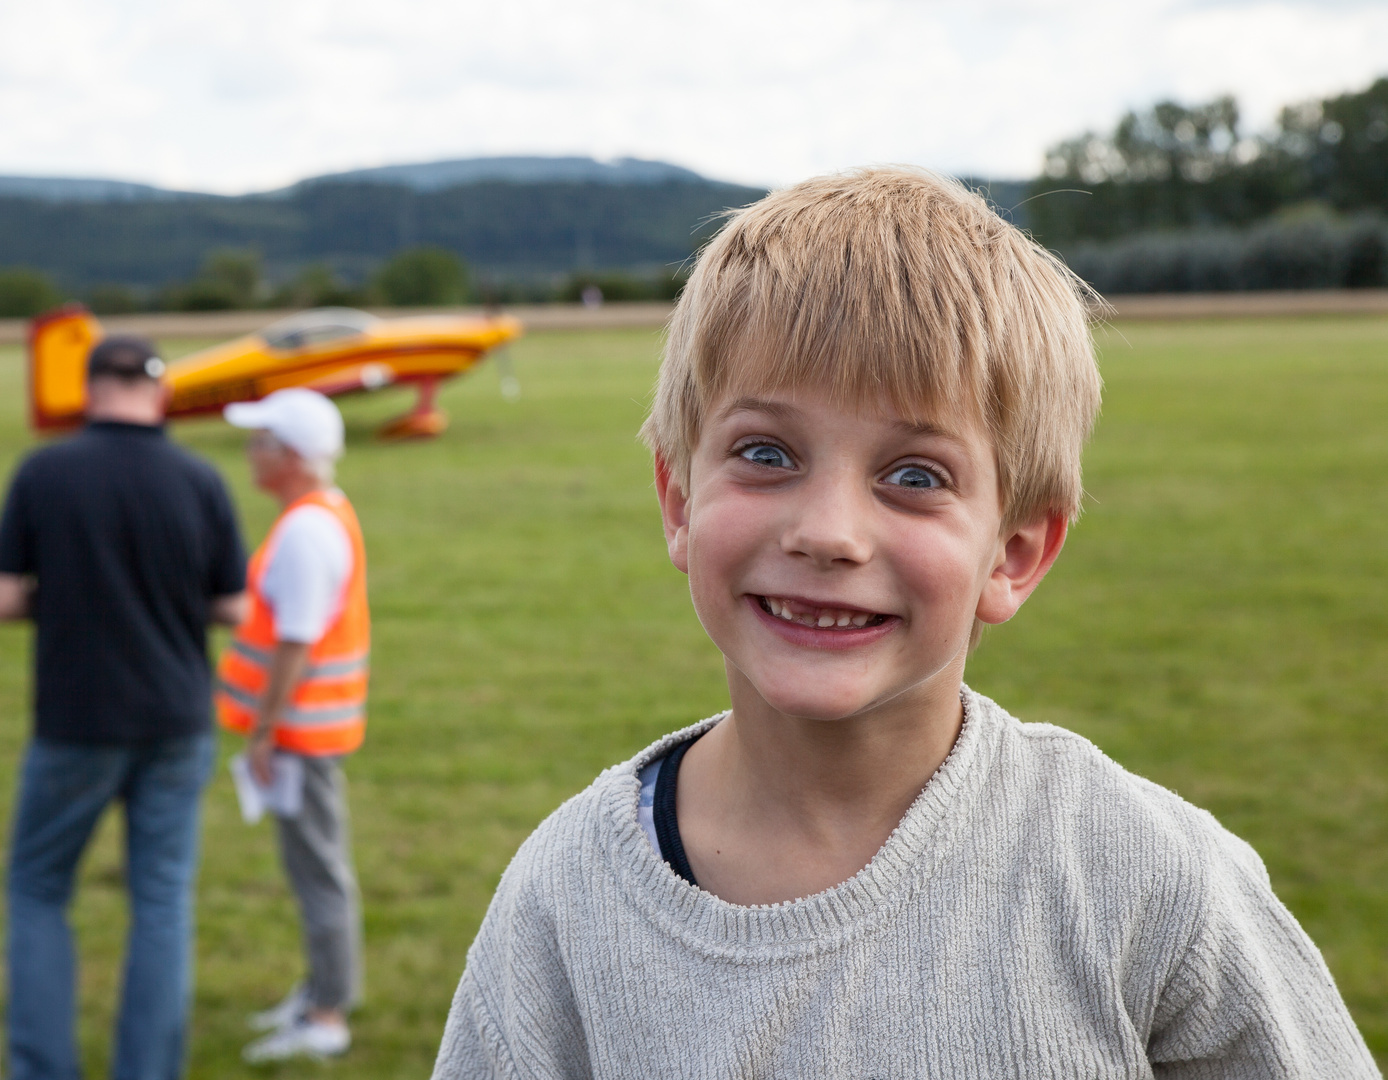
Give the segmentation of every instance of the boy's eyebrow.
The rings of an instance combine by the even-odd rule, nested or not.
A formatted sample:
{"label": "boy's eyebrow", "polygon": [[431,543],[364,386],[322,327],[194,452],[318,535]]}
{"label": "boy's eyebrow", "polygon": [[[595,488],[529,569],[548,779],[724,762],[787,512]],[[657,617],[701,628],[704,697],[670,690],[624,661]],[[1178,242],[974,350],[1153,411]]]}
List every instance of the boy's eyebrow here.
{"label": "boy's eyebrow", "polygon": [[789,419],[800,415],[800,411],[787,403],[758,398],[753,396],[742,396],[732,401],[719,412],[718,419],[722,420],[739,411],[751,411],[765,413],[780,419]]}
{"label": "boy's eyebrow", "polygon": [[[800,416],[802,412],[790,404],[779,401],[764,399],[749,395],[745,395],[733,400],[720,411],[717,418],[723,420],[740,411],[760,412],[782,419],[792,419]],[[897,419],[892,422],[892,426],[907,435],[936,437],[958,442],[962,441],[957,433],[929,420],[915,421]]]}
{"label": "boy's eyebrow", "polygon": [[938,437],[957,442],[962,441],[956,433],[937,424],[929,421],[923,421],[915,422],[899,419],[894,421],[892,426],[906,434],[911,435]]}

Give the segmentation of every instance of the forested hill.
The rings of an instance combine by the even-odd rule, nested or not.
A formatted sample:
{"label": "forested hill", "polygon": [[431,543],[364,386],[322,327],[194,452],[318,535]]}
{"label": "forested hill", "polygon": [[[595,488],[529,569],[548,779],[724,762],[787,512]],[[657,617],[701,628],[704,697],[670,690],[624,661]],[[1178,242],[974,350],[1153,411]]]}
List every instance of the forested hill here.
{"label": "forested hill", "polygon": [[[758,199],[763,190],[705,179],[689,171],[652,162],[597,163],[587,159],[512,159],[475,161],[386,168],[311,180],[280,192],[234,197],[150,191],[133,198],[33,188],[22,194],[0,181],[0,266],[20,265],[42,270],[71,291],[106,282],[152,287],[193,277],[210,250],[230,248],[258,251],[268,276],[284,276],[307,264],[326,264],[349,280],[364,280],[378,264],[404,248],[431,244],[457,253],[482,275],[503,279],[563,274],[582,268],[650,272],[675,270],[715,226],[721,211]],[[547,160],[556,164],[548,172],[535,164]]]}

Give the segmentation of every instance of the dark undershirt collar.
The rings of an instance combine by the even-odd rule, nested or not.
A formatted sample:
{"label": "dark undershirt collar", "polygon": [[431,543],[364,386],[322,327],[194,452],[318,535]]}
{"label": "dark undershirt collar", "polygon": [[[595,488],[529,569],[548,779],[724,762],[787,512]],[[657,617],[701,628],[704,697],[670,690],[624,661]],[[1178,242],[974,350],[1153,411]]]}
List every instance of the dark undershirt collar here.
{"label": "dark undershirt collar", "polygon": [[672,749],[662,761],[657,777],[652,806],[653,822],[662,857],[680,878],[697,887],[697,883],[687,858],[679,832],[676,813],[676,798],[679,766],[685,753],[700,736],[696,735]]}

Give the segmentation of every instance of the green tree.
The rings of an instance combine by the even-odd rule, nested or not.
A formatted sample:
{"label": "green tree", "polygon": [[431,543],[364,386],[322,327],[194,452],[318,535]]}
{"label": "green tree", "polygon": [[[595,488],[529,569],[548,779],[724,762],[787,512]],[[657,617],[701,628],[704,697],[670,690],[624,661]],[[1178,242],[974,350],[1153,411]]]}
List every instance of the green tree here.
{"label": "green tree", "polygon": [[347,285],[340,281],[330,266],[323,263],[315,263],[303,268],[294,279],[283,287],[275,294],[273,301],[276,306],[306,308],[332,306],[357,307],[368,302],[364,289]]}
{"label": "green tree", "polygon": [[212,252],[205,258],[198,276],[184,286],[175,286],[166,297],[166,306],[182,310],[228,310],[254,307],[259,296],[261,281],[260,262],[258,254],[252,251],[233,249],[221,249]]}
{"label": "green tree", "polygon": [[1240,135],[1238,105],[1228,96],[1191,107],[1167,100],[1141,112],[1128,112],[1109,134],[1086,133],[1056,145],[1047,152],[1044,175],[1034,182],[1026,208],[1029,227],[1047,244],[1066,246],[1074,241],[1115,239],[1147,231],[1254,225],[1299,204],[1320,203],[1346,215],[1368,211],[1388,214],[1388,78],[1381,78],[1363,90],[1291,105],[1281,110],[1275,130],[1252,136]]}
{"label": "green tree", "polygon": [[87,305],[95,314],[124,314],[138,311],[141,306],[140,298],[133,290],[121,284],[108,283],[95,285],[87,295]]}
{"label": "green tree", "polygon": [[1388,212],[1388,78],[1380,78],[1365,90],[1287,107],[1280,112],[1278,133],[1272,146],[1283,168],[1297,177],[1302,197],[1324,199],[1340,210],[1350,211],[1371,208]]}
{"label": "green tree", "polygon": [[1247,224],[1260,220],[1295,198],[1298,185],[1273,152],[1268,136],[1247,137],[1240,134],[1238,105],[1231,97],[1190,106],[1165,100],[1144,111],[1126,113],[1109,135],[1088,133],[1054,146],[1047,152],[1044,175],[1034,182],[1026,208],[1029,228],[1047,244],[1063,246],[1080,239],[1111,239],[1144,231]]}
{"label": "green tree", "polygon": [[375,276],[374,286],[383,301],[390,306],[436,306],[463,302],[468,297],[468,272],[463,262],[449,250],[435,247],[417,247],[400,252],[383,265]]}
{"label": "green tree", "polygon": [[1046,171],[1049,178],[1093,185],[1106,181],[1127,182],[1178,180],[1205,183],[1237,166],[1253,147],[1239,147],[1239,111],[1234,99],[1226,95],[1204,104],[1188,107],[1172,101],[1160,102],[1141,114],[1131,111],[1124,115],[1111,135],[1101,136],[1091,132],[1055,146],[1047,152]]}
{"label": "green tree", "polygon": [[61,300],[61,296],[48,277],[38,271],[23,267],[0,268],[0,317],[29,317],[56,306]]}
{"label": "green tree", "polygon": [[232,250],[219,250],[211,253],[204,262],[200,279],[211,284],[221,287],[231,299],[234,307],[252,307],[258,296],[261,275],[259,257],[254,251]]}

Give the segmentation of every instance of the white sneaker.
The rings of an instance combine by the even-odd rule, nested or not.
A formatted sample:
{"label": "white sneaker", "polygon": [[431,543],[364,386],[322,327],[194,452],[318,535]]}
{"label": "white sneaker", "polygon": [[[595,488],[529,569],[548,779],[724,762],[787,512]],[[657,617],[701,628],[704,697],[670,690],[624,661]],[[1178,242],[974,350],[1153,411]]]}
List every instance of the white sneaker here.
{"label": "white sneaker", "polygon": [[351,1039],[347,1025],[342,1023],[320,1023],[301,1018],[290,1025],[279,1029],[244,1047],[242,1057],[251,1064],[284,1060],[300,1056],[320,1059],[342,1054],[350,1047]]}
{"label": "white sneaker", "polygon": [[304,1015],[307,1007],[307,993],[305,985],[301,983],[294,987],[284,999],[272,1008],[253,1014],[247,1018],[247,1026],[254,1031],[271,1031],[290,1025]]}

